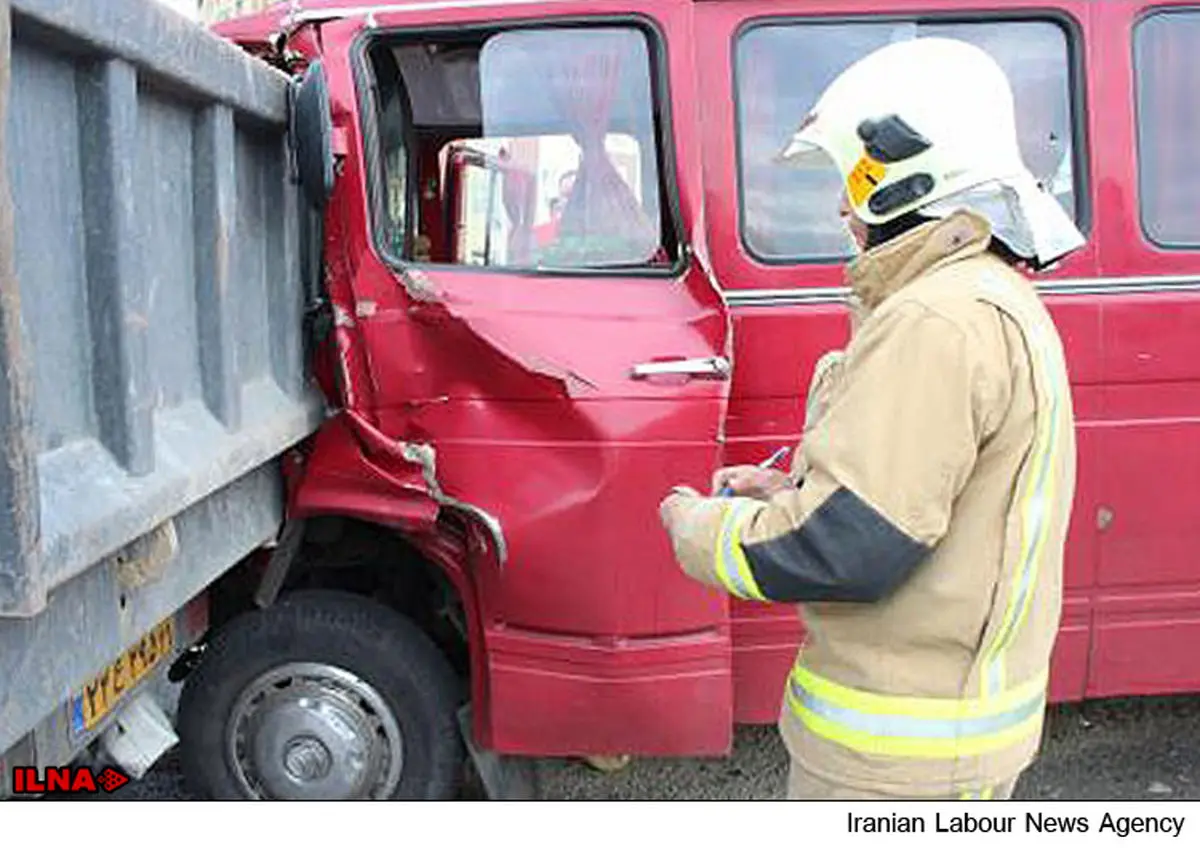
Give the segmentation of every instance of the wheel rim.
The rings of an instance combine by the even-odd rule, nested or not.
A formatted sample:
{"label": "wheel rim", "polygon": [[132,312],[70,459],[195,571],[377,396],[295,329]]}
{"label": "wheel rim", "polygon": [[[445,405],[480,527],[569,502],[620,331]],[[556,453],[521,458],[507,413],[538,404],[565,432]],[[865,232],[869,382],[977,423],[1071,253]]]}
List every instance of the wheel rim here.
{"label": "wheel rim", "polygon": [[251,681],[235,704],[227,728],[226,747],[238,782],[249,797],[306,800],[388,798],[395,792],[403,767],[403,738],[396,718],[378,691],[364,680],[343,669],[323,663],[292,663],[270,670]]}

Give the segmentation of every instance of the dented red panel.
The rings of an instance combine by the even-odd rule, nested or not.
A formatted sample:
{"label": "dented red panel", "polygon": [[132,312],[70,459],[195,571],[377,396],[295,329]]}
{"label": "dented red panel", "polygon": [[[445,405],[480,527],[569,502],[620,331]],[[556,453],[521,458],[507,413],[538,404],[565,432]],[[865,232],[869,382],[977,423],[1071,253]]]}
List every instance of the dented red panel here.
{"label": "dented red panel", "polygon": [[495,737],[507,752],[544,756],[637,752],[647,755],[720,755],[728,750],[728,736],[714,723],[713,705],[728,706],[731,690],[727,634],[717,632],[680,637],[610,642],[580,638],[574,639],[492,628],[487,635],[487,651],[493,662],[490,679]]}
{"label": "dented red panel", "polygon": [[[308,22],[293,46],[305,54],[324,51],[343,161],[326,224],[326,265],[336,327],[316,363],[323,386],[341,409],[312,445],[292,501],[297,512],[350,514],[402,530],[451,576],[469,614],[477,729],[486,745],[518,753],[712,753],[727,747],[731,721],[773,722],[801,629],[793,608],[727,602],[678,574],[654,510],[667,485],[682,481],[702,488],[719,462],[754,462],[797,438],[807,378],[818,355],[846,341],[840,261],[764,259],[750,250],[739,120],[759,121],[775,107],[790,109],[803,73],[756,85],[755,62],[738,69],[737,45],[758,23],[816,19],[878,23],[883,17],[1012,20],[1011,13],[1060,26],[1076,67],[1078,186],[1089,244],[1048,278],[1059,292],[1048,300],[1067,347],[1080,429],[1080,472],[1067,558],[1067,603],[1053,669],[1053,699],[1193,687],[1200,664],[1177,651],[1180,617],[1197,609],[1181,515],[1196,499],[1189,491],[1171,499],[1178,509],[1153,509],[1166,462],[1185,457],[1198,417],[1187,325],[1195,303],[1196,251],[1158,248],[1141,231],[1132,34],[1147,2],[1063,0],[1045,7],[983,0],[746,0],[692,4],[691,0],[469,0],[371,4],[372,12],[337,13],[348,0],[305,0]],[[657,277],[538,275],[440,265],[394,267],[384,262],[371,237],[361,115],[351,63],[360,35],[500,25],[648,22],[666,61],[658,86],[674,180],[669,198],[695,255],[686,268]],[[630,379],[635,363],[730,355],[737,363],[733,389],[722,379]],[[287,21],[290,3],[255,18],[217,30],[256,50]],[[474,557],[436,522],[449,512],[474,516],[479,537],[493,542]],[[456,245],[454,234],[434,230],[429,253],[445,261]],[[443,207],[424,185],[415,206],[435,217]],[[706,274],[710,263],[733,305],[733,321]],[[436,168],[437,151],[424,151],[421,168]],[[1172,292],[1146,296],[1171,279]],[[740,84],[758,97],[736,96]]]}
{"label": "dented red panel", "polygon": [[[634,377],[635,365],[667,361],[727,359],[731,348],[727,310],[705,266],[699,163],[687,111],[676,117],[677,145],[662,161],[671,169],[672,196],[661,197],[697,255],[654,275],[536,274],[448,265],[398,266],[384,262],[371,240],[359,108],[346,46],[362,31],[361,19],[322,25],[335,122],[347,148],[327,223],[327,263],[336,330],[325,352],[332,371],[341,375],[343,412],[319,435],[293,505],[302,513],[343,512],[420,533],[432,533],[438,512],[465,504],[499,522],[508,560],[482,560],[471,575],[487,651],[476,667],[488,696],[485,735],[498,750],[680,754],[726,751],[732,727],[731,647],[726,599],[681,575],[657,519],[657,504],[673,483],[705,488],[718,459],[729,386],[727,372]],[[669,46],[664,67],[679,103],[691,103],[688,58],[689,3],[605,3],[604,13],[653,25]],[[422,27],[520,14],[520,7],[426,10],[418,20]],[[411,13],[381,9],[375,16],[376,33],[414,24]],[[560,3],[561,14],[595,16],[596,3]]]}
{"label": "dented red panel", "polygon": [[437,517],[439,505],[430,495],[420,462],[404,457],[394,440],[363,435],[369,428],[354,420],[353,413],[346,413],[328,422],[315,438],[307,462],[304,480],[293,495],[292,512],[298,517],[331,513],[348,515],[414,532],[430,532]]}

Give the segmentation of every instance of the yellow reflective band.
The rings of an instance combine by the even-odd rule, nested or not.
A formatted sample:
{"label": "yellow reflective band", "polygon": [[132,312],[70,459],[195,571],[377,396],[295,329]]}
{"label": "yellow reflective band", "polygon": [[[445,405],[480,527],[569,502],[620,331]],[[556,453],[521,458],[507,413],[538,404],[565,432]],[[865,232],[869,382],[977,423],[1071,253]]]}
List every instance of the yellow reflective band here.
{"label": "yellow reflective band", "polygon": [[1038,711],[1010,727],[990,733],[972,736],[933,737],[885,736],[851,727],[814,712],[802,703],[790,688],[787,697],[791,710],[809,731],[832,742],[860,753],[914,759],[954,759],[985,754],[1003,750],[1015,744],[1040,734],[1043,721],[1042,710]]}
{"label": "yellow reflective band", "polygon": [[720,528],[716,553],[715,571],[720,582],[730,593],[744,600],[766,600],[755,580],[741,546],[741,528],[757,510],[755,502],[735,498],[726,510]]}
{"label": "yellow reflective band", "polygon": [[950,720],[984,718],[1002,714],[1038,699],[1044,699],[1048,677],[1043,673],[1005,692],[1001,697],[952,699],[884,695],[850,688],[821,677],[798,663],[794,666],[791,676],[792,682],[816,697],[837,707],[869,715],[897,715],[923,719],[937,719]]}
{"label": "yellow reflective band", "polygon": [[1025,489],[1020,501],[1021,521],[1021,542],[1018,563],[1009,597],[999,629],[990,645],[985,649],[981,680],[981,691],[985,697],[993,696],[1005,689],[1005,652],[1027,616],[1045,550],[1058,476],[1053,471],[1059,455],[1062,391],[1052,376],[1049,362],[1054,356],[1041,328],[1029,321],[1029,348],[1045,392],[1049,396],[1046,410],[1041,415],[1028,468]]}
{"label": "yellow reflective band", "polygon": [[994,796],[994,787],[989,787],[978,791],[970,790],[964,791],[960,796],[960,800],[992,800]]}
{"label": "yellow reflective band", "polygon": [[1035,679],[996,699],[953,699],[888,696],[851,689],[823,678],[797,664],[791,677],[786,697],[791,710],[810,732],[852,750],[869,754],[924,759],[960,758],[1002,750],[1040,733],[1045,709],[1045,678]]}

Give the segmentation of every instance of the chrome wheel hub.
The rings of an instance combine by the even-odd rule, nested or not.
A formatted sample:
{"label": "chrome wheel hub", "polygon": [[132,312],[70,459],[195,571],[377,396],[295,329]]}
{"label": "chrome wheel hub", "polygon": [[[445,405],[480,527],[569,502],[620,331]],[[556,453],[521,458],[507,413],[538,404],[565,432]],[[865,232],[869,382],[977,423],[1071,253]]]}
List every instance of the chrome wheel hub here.
{"label": "chrome wheel hub", "polygon": [[325,778],[330,772],[333,758],[328,748],[318,739],[309,735],[291,740],[284,753],[284,767],[288,776],[299,782],[310,783]]}
{"label": "chrome wheel hub", "polygon": [[346,670],[322,663],[291,663],[272,670],[253,680],[235,704],[227,730],[227,748],[237,779],[249,797],[280,799],[357,799],[390,797],[396,791],[403,765],[403,742],[398,723],[384,699],[370,684]]}

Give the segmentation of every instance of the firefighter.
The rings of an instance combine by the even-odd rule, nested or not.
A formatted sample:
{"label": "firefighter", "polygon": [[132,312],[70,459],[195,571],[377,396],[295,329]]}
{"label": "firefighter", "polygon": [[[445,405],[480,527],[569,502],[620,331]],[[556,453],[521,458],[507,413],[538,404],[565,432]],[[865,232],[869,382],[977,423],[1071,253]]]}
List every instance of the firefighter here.
{"label": "firefighter", "polygon": [[739,466],[717,472],[713,492],[728,484],[734,495],[707,497],[680,485],[664,499],[659,509],[679,563],[688,575],[741,599],[800,605],[807,635],[784,687],[780,729],[791,758],[788,796],[807,799],[1006,798],[1039,749],[1051,652],[1060,619],[1063,551],[1075,482],[1074,421],[1063,350],[1053,322],[1022,269],[1041,270],[1082,245],[1082,236],[1060,206],[1039,188],[1018,150],[1012,90],[1004,71],[981,49],[952,39],[924,38],[884,46],[847,69],[824,91],[782,157],[826,156],[838,167],[852,224],[866,248],[847,268],[854,319],[847,349],[823,358],[810,392],[805,430],[790,476]]}

